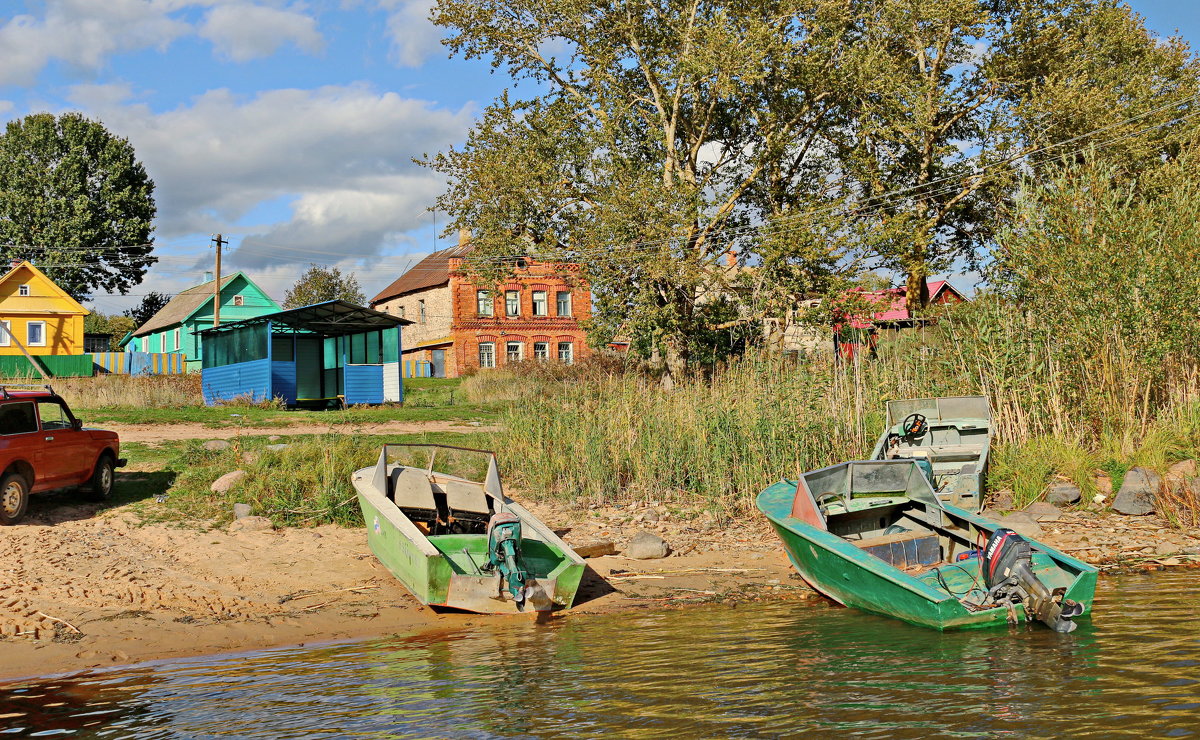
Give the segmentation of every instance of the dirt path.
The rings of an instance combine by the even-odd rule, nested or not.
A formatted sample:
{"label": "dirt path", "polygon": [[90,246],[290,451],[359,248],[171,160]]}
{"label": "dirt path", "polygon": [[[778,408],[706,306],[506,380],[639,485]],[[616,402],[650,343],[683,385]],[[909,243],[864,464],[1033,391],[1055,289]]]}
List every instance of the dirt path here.
{"label": "dirt path", "polygon": [[296,424],[285,426],[255,427],[251,426],[243,427],[231,426],[213,427],[202,424],[137,425],[105,424],[105,428],[117,432],[123,442],[135,442],[148,443],[193,439],[225,439],[238,435],[275,435],[282,436],[336,433],[389,434],[462,433],[495,431],[496,427],[467,422],[445,421],[405,422],[399,420],[390,422],[361,424]]}

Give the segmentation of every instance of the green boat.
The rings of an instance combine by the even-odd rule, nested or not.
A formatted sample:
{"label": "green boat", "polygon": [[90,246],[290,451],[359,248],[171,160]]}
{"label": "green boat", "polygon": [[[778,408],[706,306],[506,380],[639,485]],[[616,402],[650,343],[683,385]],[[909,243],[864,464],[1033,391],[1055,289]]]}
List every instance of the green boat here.
{"label": "green boat", "polygon": [[1062,633],[1074,629],[1076,618],[1090,614],[1098,570],[1043,544],[1024,538],[983,517],[940,500],[924,470],[911,460],[847,462],[804,474],[799,481],[784,480],[765,489],[755,502],[777,532],[795,569],[816,590],[843,605],[940,630],[985,627],[1037,620]]}
{"label": "green boat", "polygon": [[[429,444],[385,444],[375,465],[355,472],[352,478],[367,528],[369,546],[381,563],[423,604],[481,613],[510,613],[571,607],[585,567],[584,561],[543,523],[504,494],[494,453],[488,451]],[[476,462],[487,461],[482,482],[435,471],[435,466],[462,458],[462,453],[475,454]],[[418,466],[397,461],[429,452],[428,465]]]}
{"label": "green boat", "polygon": [[870,457],[875,460],[896,459],[911,459],[929,467],[939,498],[962,508],[978,512],[982,506],[992,431],[992,416],[988,399],[983,396],[965,396],[893,400],[886,404],[886,427]]}

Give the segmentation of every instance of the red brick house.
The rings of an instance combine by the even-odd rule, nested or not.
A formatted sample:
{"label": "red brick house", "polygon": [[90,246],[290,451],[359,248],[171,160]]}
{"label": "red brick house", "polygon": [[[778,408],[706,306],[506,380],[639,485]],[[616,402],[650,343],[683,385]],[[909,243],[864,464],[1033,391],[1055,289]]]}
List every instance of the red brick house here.
{"label": "red brick house", "polygon": [[473,248],[460,239],[460,245],[433,253],[403,274],[371,300],[370,307],[415,322],[406,328],[402,364],[405,376],[457,377],[470,370],[487,369],[525,360],[573,362],[591,354],[580,323],[590,317],[591,294],[576,264],[544,262],[527,258],[516,258],[512,273],[496,286],[478,286],[463,266]]}

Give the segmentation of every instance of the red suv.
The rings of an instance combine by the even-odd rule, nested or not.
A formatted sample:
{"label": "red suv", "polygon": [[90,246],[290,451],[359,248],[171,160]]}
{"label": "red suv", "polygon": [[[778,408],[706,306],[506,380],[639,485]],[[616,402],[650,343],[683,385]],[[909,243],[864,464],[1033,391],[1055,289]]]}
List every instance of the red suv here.
{"label": "red suv", "polygon": [[115,432],[85,428],[73,415],[64,399],[47,386],[42,390],[12,390],[17,386],[0,386],[0,521],[0,525],[11,525],[20,521],[26,512],[30,493],[73,486],[84,486],[88,500],[105,500],[112,492],[115,468],[124,466],[126,461],[119,457],[119,437]]}

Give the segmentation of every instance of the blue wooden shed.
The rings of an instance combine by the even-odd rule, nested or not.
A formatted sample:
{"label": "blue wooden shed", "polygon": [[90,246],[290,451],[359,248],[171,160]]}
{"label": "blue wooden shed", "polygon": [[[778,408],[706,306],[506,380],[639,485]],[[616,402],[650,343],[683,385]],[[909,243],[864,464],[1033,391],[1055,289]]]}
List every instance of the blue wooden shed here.
{"label": "blue wooden shed", "polygon": [[401,374],[402,327],[413,322],[339,300],[335,300],[232,322],[202,331],[202,391],[206,405],[242,398],[256,402],[280,397],[289,407],[327,407],[404,401]]}

